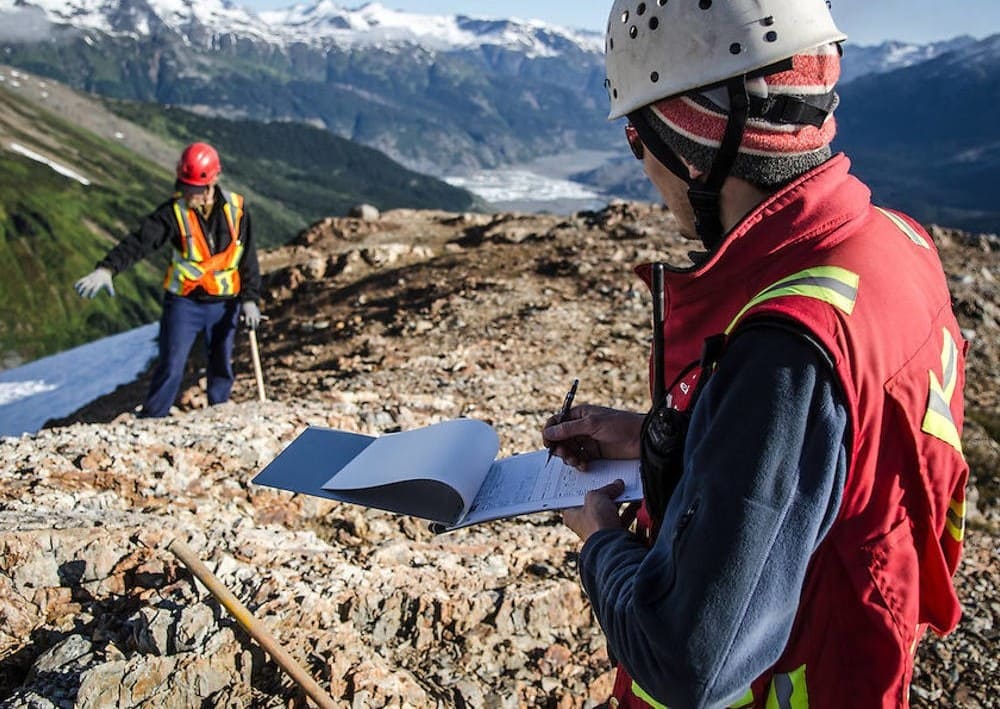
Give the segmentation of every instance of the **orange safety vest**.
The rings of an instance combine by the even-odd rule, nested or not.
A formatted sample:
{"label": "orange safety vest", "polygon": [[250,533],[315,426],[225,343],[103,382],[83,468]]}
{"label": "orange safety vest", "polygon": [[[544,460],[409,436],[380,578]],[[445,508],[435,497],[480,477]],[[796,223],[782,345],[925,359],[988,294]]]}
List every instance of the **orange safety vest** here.
{"label": "orange safety vest", "polygon": [[[848,475],[837,519],[813,556],[801,593],[796,619],[783,654],[732,706],[759,709],[906,707],[916,645],[927,627],[943,634],[954,629],[962,613],[952,582],[962,549],[968,467],[962,452],[964,341],[952,311],[944,274],[932,240],[920,227],[899,214],[870,206],[868,189],[848,174],[848,159],[838,156],[770,199],[749,215],[709,260],[689,271],[667,274],[664,366],[667,382],[698,361],[703,339],[718,333],[730,334],[739,323],[761,318],[795,323],[818,340],[832,359],[848,410],[852,440]],[[664,708],[620,666],[611,706]],[[700,371],[682,377],[671,393],[673,406],[686,408]],[[638,269],[648,281],[649,266]]]}
{"label": "orange safety vest", "polygon": [[185,297],[200,287],[207,294],[221,296],[235,296],[240,292],[241,286],[238,268],[244,249],[243,243],[239,240],[241,223],[244,212],[244,201],[241,195],[219,189],[224,201],[223,208],[230,234],[230,244],[221,252],[212,254],[202,228],[202,222],[195,210],[187,206],[183,199],[176,199],[173,203],[173,210],[179,230],[181,249],[175,248],[172,261],[167,270],[164,285],[165,290]]}

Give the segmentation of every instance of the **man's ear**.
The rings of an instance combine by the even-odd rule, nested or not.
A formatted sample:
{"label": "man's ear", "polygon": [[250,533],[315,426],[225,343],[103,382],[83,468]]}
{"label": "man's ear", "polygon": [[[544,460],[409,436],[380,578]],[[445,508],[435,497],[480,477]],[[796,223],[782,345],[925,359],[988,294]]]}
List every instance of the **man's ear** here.
{"label": "man's ear", "polygon": [[687,169],[691,178],[697,181],[703,181],[707,176],[705,172],[703,172],[682,156],[678,156]]}

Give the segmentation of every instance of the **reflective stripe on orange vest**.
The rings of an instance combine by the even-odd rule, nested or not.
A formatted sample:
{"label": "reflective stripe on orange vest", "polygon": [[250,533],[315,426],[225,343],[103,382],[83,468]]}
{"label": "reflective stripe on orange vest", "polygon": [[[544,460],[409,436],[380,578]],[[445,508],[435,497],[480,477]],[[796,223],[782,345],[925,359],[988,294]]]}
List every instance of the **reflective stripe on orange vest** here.
{"label": "reflective stripe on orange vest", "polygon": [[184,297],[200,287],[209,295],[233,296],[239,293],[241,286],[238,269],[244,248],[239,238],[242,219],[244,201],[241,195],[219,189],[224,201],[223,210],[230,235],[230,243],[224,251],[213,255],[201,227],[201,223],[196,212],[179,199],[174,201],[173,208],[181,239],[182,250],[174,250],[172,262],[168,268],[164,282],[164,289]]}

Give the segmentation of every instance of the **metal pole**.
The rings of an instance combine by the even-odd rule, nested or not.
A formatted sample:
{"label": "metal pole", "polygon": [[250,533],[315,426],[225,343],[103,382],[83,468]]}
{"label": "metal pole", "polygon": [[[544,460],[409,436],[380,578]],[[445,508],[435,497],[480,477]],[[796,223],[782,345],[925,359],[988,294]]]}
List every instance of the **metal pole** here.
{"label": "metal pole", "polygon": [[249,333],[252,357],[254,370],[258,392],[259,401],[263,402],[267,401],[265,393],[262,370],[258,343],[255,329],[250,328]]}
{"label": "metal pole", "polygon": [[333,709],[337,707],[334,701],[296,662],[278,643],[249,611],[218,579],[200,560],[190,548],[180,540],[174,539],[167,547],[215,597],[235,619],[258,643],[264,650],[319,707]]}

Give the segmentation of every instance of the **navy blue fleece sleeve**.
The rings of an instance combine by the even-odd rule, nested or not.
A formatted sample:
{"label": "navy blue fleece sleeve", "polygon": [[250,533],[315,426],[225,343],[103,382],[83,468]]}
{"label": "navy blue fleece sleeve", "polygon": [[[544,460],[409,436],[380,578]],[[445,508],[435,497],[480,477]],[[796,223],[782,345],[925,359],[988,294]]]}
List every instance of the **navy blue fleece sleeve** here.
{"label": "navy blue fleece sleeve", "polygon": [[625,530],[604,530],[591,536],[580,556],[581,579],[608,640],[609,650],[647,693],[669,706],[700,707],[724,705],[743,696],[753,679],[777,660],[789,637],[809,559],[835,519],[845,483],[847,460],[847,415],[832,369],[813,346],[798,336],[777,328],[758,327],[735,338],[694,409],[685,455],[684,475],[667,509],[659,536],[650,550]]}

